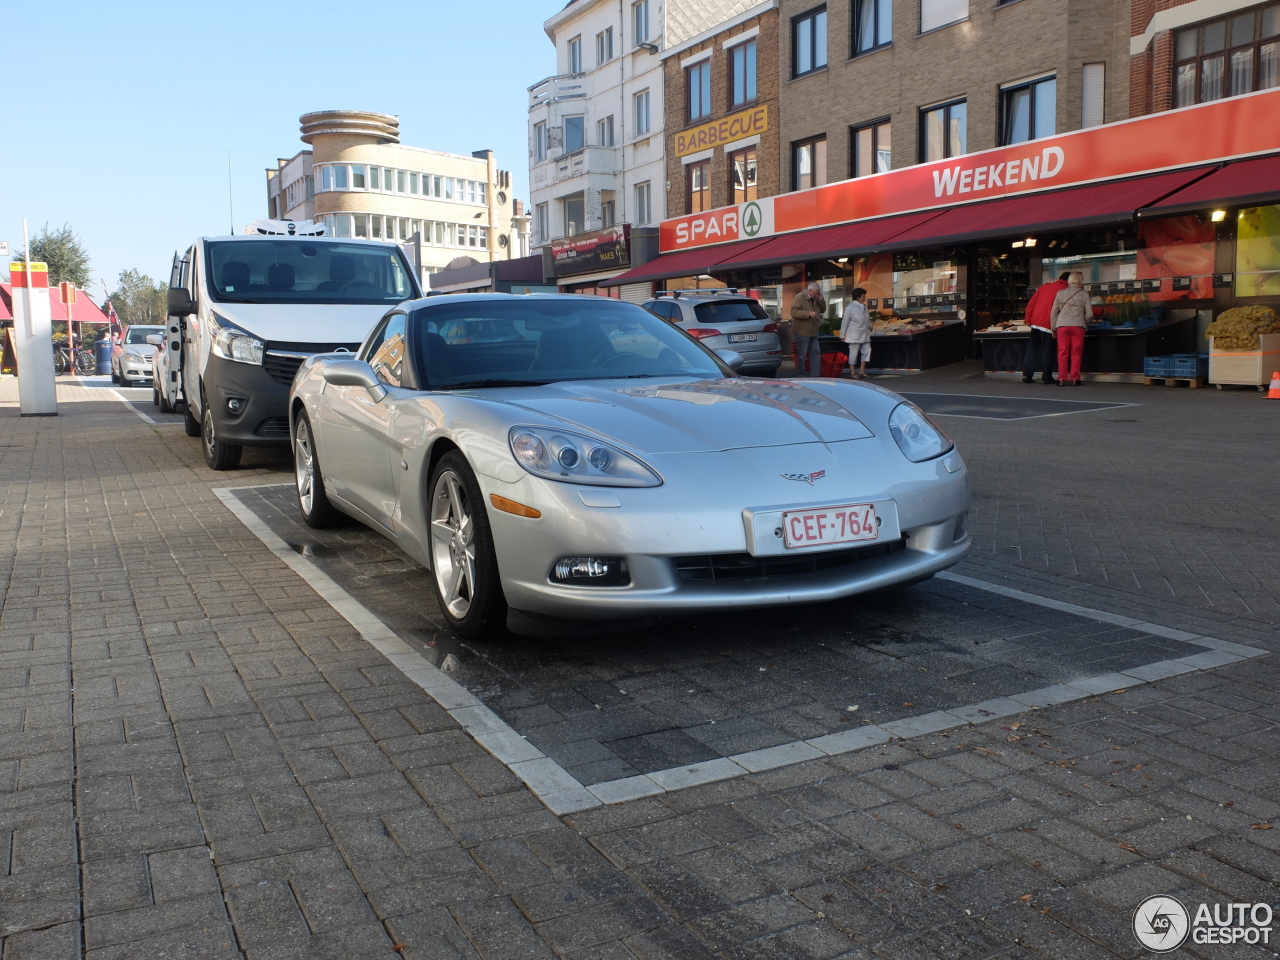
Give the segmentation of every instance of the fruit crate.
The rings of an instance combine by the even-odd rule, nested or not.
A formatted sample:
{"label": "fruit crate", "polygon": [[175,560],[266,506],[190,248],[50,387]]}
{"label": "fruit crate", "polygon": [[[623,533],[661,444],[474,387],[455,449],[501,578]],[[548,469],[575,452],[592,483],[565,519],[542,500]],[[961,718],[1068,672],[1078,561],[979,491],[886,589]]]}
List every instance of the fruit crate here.
{"label": "fruit crate", "polygon": [[1173,375],[1170,371],[1170,363],[1174,358],[1171,356],[1160,356],[1158,357],[1148,357],[1144,358],[1144,368],[1143,372],[1145,377],[1156,378],[1168,377]]}

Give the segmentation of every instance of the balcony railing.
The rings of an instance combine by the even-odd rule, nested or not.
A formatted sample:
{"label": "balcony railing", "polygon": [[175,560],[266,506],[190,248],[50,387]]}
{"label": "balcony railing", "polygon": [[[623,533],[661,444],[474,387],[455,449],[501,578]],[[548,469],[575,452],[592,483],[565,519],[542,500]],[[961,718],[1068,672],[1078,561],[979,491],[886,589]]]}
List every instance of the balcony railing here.
{"label": "balcony railing", "polygon": [[588,145],[576,152],[551,157],[531,169],[531,187],[535,188],[551,186],[588,174],[613,175],[618,174],[618,147]]}
{"label": "balcony railing", "polygon": [[584,99],[588,96],[584,74],[569,74],[549,77],[528,88],[529,94],[529,110],[552,103],[575,99]]}

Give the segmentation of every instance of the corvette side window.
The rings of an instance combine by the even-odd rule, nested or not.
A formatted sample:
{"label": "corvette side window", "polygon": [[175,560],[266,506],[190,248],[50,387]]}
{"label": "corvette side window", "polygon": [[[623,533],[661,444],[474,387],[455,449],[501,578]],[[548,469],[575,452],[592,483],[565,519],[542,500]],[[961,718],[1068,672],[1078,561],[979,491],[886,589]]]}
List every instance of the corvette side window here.
{"label": "corvette side window", "polygon": [[405,340],[406,318],[404,314],[393,314],[387,321],[381,332],[381,342],[372,347],[369,362],[378,378],[390,386],[399,387],[402,383],[403,366],[405,357]]}

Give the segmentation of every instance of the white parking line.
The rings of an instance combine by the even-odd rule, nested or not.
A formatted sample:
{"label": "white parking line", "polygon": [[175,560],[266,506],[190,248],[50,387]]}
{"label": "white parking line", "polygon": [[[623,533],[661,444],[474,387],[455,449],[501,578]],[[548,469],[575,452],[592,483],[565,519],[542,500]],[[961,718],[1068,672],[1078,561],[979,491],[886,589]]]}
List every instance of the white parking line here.
{"label": "white parking line", "polygon": [[152,424],[157,424],[157,421],[137,408],[134,401],[131,401],[126,398],[117,390],[111,388],[110,393],[113,395],[146,422]]}
{"label": "white parking line", "polygon": [[217,489],[213,491],[236,517],[388,660],[446,710],[472,738],[516,774],[555,815],[566,815],[604,804],[614,804],[876,746],[895,738],[906,739],[954,728],[985,723],[1005,716],[1067,702],[1263,655],[1267,650],[1201,636],[943,571],[937,577],[1036,605],[1206,648],[1206,653],[1152,663],[1122,671],[1078,679],[975,704],[964,705],[708,761],[586,786],[530,743],[464,687],[435,667],[314,563],[297,553],[236,495],[240,491],[292,485],[260,484]]}

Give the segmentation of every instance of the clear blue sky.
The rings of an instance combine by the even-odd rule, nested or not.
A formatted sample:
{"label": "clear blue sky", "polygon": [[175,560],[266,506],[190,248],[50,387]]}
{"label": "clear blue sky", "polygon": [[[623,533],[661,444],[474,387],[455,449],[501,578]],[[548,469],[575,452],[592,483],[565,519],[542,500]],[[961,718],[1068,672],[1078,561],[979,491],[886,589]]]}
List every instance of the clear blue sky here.
{"label": "clear blue sky", "polygon": [[371,109],[400,116],[403,143],[462,154],[491,147],[501,168],[512,171],[516,196],[527,200],[526,87],[554,72],[554,51],[540,25],[563,6],[563,0],[384,0],[364,3],[320,1],[289,5],[228,0],[215,3],[74,0],[60,3],[8,3],[3,28],[6,94],[0,120],[0,239],[20,247],[23,216],[34,234],[44,225],[71,224],[90,252],[98,300],[101,276],[113,290],[119,271],[130,267],[167,281],[172,254],[198,236],[228,231],[228,150],[236,229],[266,213],[265,168],[305,147],[298,138],[298,116],[311,110],[338,108]]}

